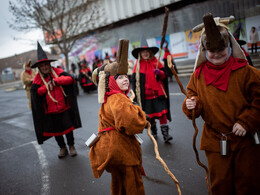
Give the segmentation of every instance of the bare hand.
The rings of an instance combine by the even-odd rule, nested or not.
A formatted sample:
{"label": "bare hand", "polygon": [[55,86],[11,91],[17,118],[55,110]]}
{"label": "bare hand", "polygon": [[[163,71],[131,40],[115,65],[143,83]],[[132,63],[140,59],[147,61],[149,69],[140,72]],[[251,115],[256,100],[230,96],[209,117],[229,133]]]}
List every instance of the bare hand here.
{"label": "bare hand", "polygon": [[233,127],[233,130],[232,131],[235,135],[240,136],[245,136],[246,135],[246,131],[240,124],[236,123],[235,123]]}
{"label": "bare hand", "polygon": [[196,105],[196,98],[195,97],[191,97],[191,98],[186,100],[186,106],[188,110],[190,110],[195,109]]}

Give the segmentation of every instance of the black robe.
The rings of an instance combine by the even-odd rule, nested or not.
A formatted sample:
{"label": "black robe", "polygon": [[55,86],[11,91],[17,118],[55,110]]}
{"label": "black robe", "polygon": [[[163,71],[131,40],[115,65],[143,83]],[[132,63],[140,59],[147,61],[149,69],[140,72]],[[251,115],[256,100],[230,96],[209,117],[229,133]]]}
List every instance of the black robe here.
{"label": "black robe", "polygon": [[[145,97],[145,74],[141,73],[140,74],[140,83],[141,99],[141,103],[143,108],[145,108],[145,102],[146,104]],[[167,105],[168,113],[166,114],[167,116],[167,118],[170,122],[172,119],[171,120],[170,104],[169,95],[168,80],[167,75],[166,77],[163,81],[164,88],[167,95],[166,101]],[[136,94],[136,77],[136,73],[133,73],[132,78],[132,87],[135,94]],[[164,68],[159,69],[165,72],[166,75],[166,72]],[[137,102],[137,95],[136,95],[134,101]]]}
{"label": "black robe", "polygon": [[[79,76],[79,80],[78,78],[81,87],[84,91],[86,93],[90,93],[88,92],[96,90],[96,86],[95,85],[90,78],[92,77],[92,74],[90,70],[88,73],[87,73],[89,77],[87,77],[84,73],[80,72]],[[85,79],[85,82],[83,82],[83,79]],[[86,85],[88,86],[83,86]]]}
{"label": "black robe", "polygon": [[[64,128],[64,125],[60,125],[65,123],[70,120],[72,124],[75,129],[81,127],[81,121],[78,108],[77,99],[77,95],[74,88],[75,87],[74,82],[70,85],[64,85],[62,86],[67,97],[64,96],[64,98],[68,98],[70,109],[60,114],[56,114],[54,118],[53,115],[49,114],[45,114],[43,104],[44,106],[44,101],[46,104],[46,97],[45,95],[41,96],[38,95],[37,91],[40,86],[40,85],[33,83],[31,89],[32,114],[34,123],[35,131],[38,143],[41,144],[50,137],[43,136],[43,133],[46,128],[56,129],[57,128]],[[59,76],[69,76],[73,78],[70,74],[66,72],[62,72]],[[63,113],[65,113],[66,112],[65,116]]]}

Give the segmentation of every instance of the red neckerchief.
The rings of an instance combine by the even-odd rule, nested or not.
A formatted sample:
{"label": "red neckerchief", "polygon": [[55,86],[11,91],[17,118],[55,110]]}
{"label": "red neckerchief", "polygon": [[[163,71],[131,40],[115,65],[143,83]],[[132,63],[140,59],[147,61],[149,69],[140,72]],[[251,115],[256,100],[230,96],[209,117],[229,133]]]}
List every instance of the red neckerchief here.
{"label": "red neckerchief", "polygon": [[117,84],[115,79],[114,76],[109,76],[109,92],[106,92],[105,94],[104,101],[104,105],[107,101],[107,98],[112,95],[115,94],[119,93],[123,94],[127,97],[129,96],[125,95],[129,92],[129,88],[126,92],[126,93],[121,90]]}
{"label": "red neckerchief", "polygon": [[25,70],[25,72],[29,74],[30,76],[32,72],[31,70],[30,70]]}
{"label": "red neckerchief", "polygon": [[[159,91],[159,90],[155,75],[153,71],[155,68],[156,70],[157,60],[154,56],[153,58],[148,60],[143,60],[143,58],[140,62],[140,73],[146,74],[145,75],[145,89],[148,90]],[[162,66],[160,62],[158,67],[159,69],[163,67]],[[133,72],[135,73],[136,71],[136,65]],[[137,66],[137,63],[136,64]]]}
{"label": "red neckerchief", "polygon": [[199,76],[202,69],[206,85],[210,85],[210,84],[223,91],[226,91],[228,86],[230,76],[231,72],[247,65],[248,64],[247,60],[243,59],[233,58],[231,55],[230,58],[223,64],[219,66],[215,65],[208,61],[203,64],[195,70],[195,74],[198,79]]}
{"label": "red neckerchief", "polygon": [[170,55],[171,55],[171,54],[168,48],[164,47],[164,54],[163,59],[167,59],[167,56]]}

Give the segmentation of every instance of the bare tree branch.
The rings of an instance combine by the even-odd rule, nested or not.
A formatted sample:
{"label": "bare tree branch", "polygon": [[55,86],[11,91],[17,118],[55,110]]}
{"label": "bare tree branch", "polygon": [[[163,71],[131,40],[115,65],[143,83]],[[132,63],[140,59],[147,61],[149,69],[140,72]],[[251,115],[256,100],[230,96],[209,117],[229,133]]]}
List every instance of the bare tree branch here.
{"label": "bare tree branch", "polygon": [[80,34],[87,32],[93,28],[97,20],[100,20],[104,11],[105,10],[101,10],[103,6],[98,6],[99,1],[73,0],[9,0],[9,10],[13,16],[9,23],[10,28],[19,31],[30,31],[34,29],[40,29],[44,32],[46,44],[53,44],[57,46],[66,57],[66,66],[68,71],[68,54],[71,50],[74,45]]}

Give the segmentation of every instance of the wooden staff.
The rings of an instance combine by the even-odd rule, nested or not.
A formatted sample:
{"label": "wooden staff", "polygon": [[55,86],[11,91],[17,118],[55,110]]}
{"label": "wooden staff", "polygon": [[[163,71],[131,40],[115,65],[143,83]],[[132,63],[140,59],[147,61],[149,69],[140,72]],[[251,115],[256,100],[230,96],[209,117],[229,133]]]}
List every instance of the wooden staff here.
{"label": "wooden staff", "polygon": [[158,69],[158,67],[160,59],[162,48],[165,41],[165,37],[166,33],[168,20],[169,10],[166,6],[165,8],[165,12],[164,21],[162,33],[161,38],[160,48],[159,53],[159,57],[158,59],[156,68]]}
{"label": "wooden staff", "polygon": [[179,182],[174,175],[169,169],[167,165],[164,161],[160,156],[158,149],[158,146],[156,141],[152,135],[151,132],[151,125],[148,121],[148,125],[147,130],[148,135],[154,144],[154,150],[156,155],[156,159],[162,164],[164,168],[167,173],[172,179],[175,183],[177,188],[178,194],[181,195],[181,190],[179,184]]}
{"label": "wooden staff", "polygon": [[[196,138],[198,133],[198,129],[196,125],[195,118],[195,109],[192,109],[192,123],[195,130],[193,138],[193,149],[195,153],[197,162],[201,167],[205,169],[206,173],[206,177],[205,178],[207,183],[208,193],[210,195],[210,189],[208,175],[208,171],[209,173],[207,166],[200,162],[199,155],[196,146]],[[179,79],[177,74],[171,61],[171,56],[169,55],[168,54],[167,59],[168,67],[170,68],[173,74],[174,75],[182,93],[188,98],[192,98],[190,96],[183,87],[183,86],[180,80]]]}
{"label": "wooden staff", "polygon": [[130,91],[129,91],[131,95],[129,98],[133,103],[135,96],[135,94],[131,88]]}
{"label": "wooden staff", "polygon": [[[165,8],[165,14],[163,28],[162,33],[159,53],[159,57],[157,61],[156,69],[158,69],[160,59],[161,53],[162,48],[165,41],[165,37],[167,28],[168,18],[169,10],[166,6]],[[162,85],[160,85],[166,99],[167,98],[168,98],[166,93]]]}
{"label": "wooden staff", "polygon": [[[151,125],[148,121],[147,133],[150,138],[154,144],[154,148],[156,156],[156,158],[163,166],[168,175],[172,178],[176,185],[177,186],[178,194],[181,195],[181,192],[178,180],[176,178],[173,174],[169,169],[167,165],[160,156],[158,149],[158,145],[156,141],[152,135],[151,132]],[[135,95],[132,89],[130,91],[131,96],[128,98],[132,101],[132,103],[135,97]]]}

